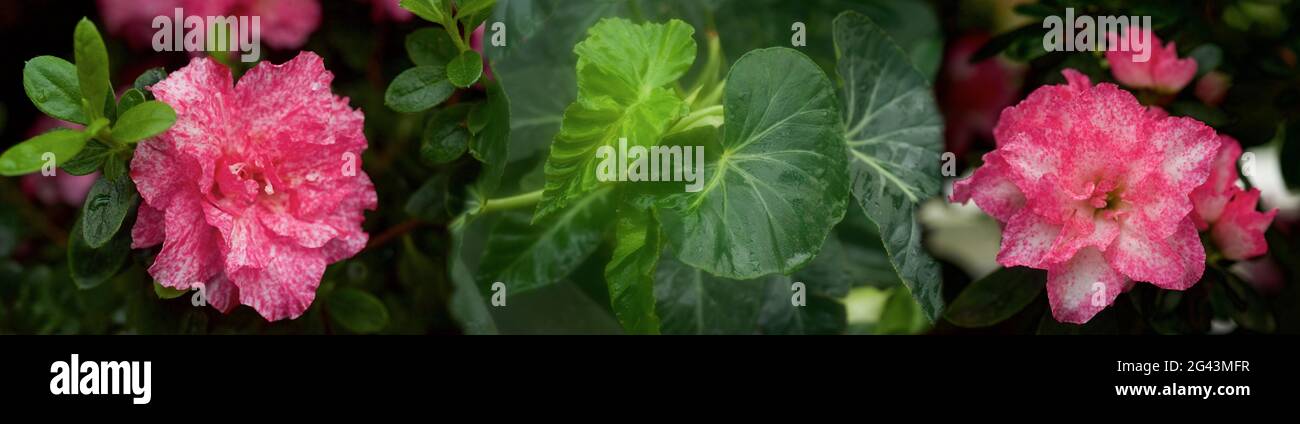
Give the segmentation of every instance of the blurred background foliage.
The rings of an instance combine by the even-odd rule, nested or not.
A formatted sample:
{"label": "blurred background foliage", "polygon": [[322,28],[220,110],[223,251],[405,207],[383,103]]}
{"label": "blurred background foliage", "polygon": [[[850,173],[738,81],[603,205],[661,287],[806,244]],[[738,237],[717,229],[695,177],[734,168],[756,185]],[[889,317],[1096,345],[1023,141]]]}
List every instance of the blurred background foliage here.
{"label": "blurred background foliage", "polygon": [[[536,190],[543,185],[542,166],[563,110],[576,96],[573,47],[600,17],[620,16],[647,22],[681,18],[696,28],[697,44],[705,47],[707,34],[719,35],[728,64],[754,48],[790,45],[792,22],[804,22],[809,33],[804,51],[833,76],[836,56],[831,39],[831,20],[843,10],[856,10],[881,23],[922,73],[932,78],[950,123],[970,102],[952,100],[990,97],[988,92],[963,90],[980,84],[964,80],[953,55],[961,40],[977,39],[964,58],[1004,62],[1015,100],[1042,84],[1061,83],[1060,69],[1075,67],[1098,81],[1110,80],[1104,59],[1090,52],[1043,52],[1041,19],[1070,7],[1091,15],[1153,14],[1157,32],[1201,65],[1201,76],[1214,69],[1231,77],[1232,87],[1219,105],[1207,105],[1187,89],[1167,105],[1172,114],[1192,116],[1240,139],[1246,148],[1272,158],[1278,178],[1271,207],[1285,208],[1269,233],[1270,253],[1283,284],[1263,289],[1234,272],[1207,271],[1219,284],[1201,284],[1185,293],[1161,292],[1143,284],[1083,327],[1058,325],[1047,311],[1045,293],[1023,293],[1024,303],[991,326],[956,326],[949,319],[930,324],[888,263],[876,228],[855,206],[833,232],[821,256],[793,277],[816,283],[801,327],[792,327],[781,311],[762,309],[753,328],[727,327],[723,332],[892,334],[937,333],[1119,333],[1300,332],[1300,290],[1295,229],[1299,201],[1289,191],[1300,187],[1300,32],[1293,24],[1298,6],[1289,0],[1150,1],[1000,0],[644,0],[531,1],[499,0],[490,22],[506,22],[509,45],[484,49],[510,100],[510,156],[500,193]],[[384,105],[384,90],[398,73],[412,66],[404,46],[407,34],[431,25],[418,19],[401,22],[374,19],[370,3],[360,0],[322,0],[322,21],[303,49],[319,53],[335,76],[334,90],[364,111],[370,148],[362,160],[379,193],[380,209],[366,215],[372,245],[356,257],[330,266],[310,310],[297,320],[267,323],[245,306],[228,315],[191,305],[190,295],[156,291],[146,272],[151,251],[134,251],[126,268],[111,281],[91,289],[79,289],[68,276],[65,241],[78,208],[40,200],[15,177],[0,180],[0,333],[81,334],[154,333],[217,334],[235,333],[296,334],[620,333],[603,276],[613,241],[609,240],[560,284],[510,298],[510,307],[482,312],[476,290],[456,290],[457,272],[474,272],[491,229],[508,214],[486,215],[464,228],[465,270],[448,269],[452,247],[449,226],[474,196],[472,185],[482,166],[470,157],[432,166],[417,155],[424,121],[442,108],[419,114],[396,113]],[[39,55],[72,56],[71,26],[83,16],[102,22],[93,1],[10,0],[0,4],[0,34],[8,43],[0,70],[0,141],[5,147],[26,138],[38,117],[20,86],[23,61]],[[966,287],[996,270],[997,228],[991,219],[934,199],[921,213],[930,249],[943,264],[944,296],[950,304]],[[143,71],[159,65],[173,71],[188,62],[186,54],[140,51],[111,36],[107,38],[117,84],[127,84]],[[957,152],[959,174],[978,165],[979,156],[993,147],[986,129],[967,136],[948,135],[949,150]],[[478,88],[459,91],[444,107],[487,96]],[[296,51],[267,50],[263,59],[278,63],[294,56]],[[788,288],[774,284],[773,299],[788,299]],[[708,52],[700,47],[695,73]]]}

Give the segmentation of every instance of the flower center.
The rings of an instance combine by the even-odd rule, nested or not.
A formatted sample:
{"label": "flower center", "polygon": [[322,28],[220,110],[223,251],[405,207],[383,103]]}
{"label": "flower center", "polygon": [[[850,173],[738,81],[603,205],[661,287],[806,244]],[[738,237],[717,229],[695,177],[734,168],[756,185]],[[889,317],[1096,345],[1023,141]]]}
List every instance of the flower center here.
{"label": "flower center", "polygon": [[223,207],[238,209],[255,203],[274,203],[283,188],[272,167],[265,166],[264,160],[233,160],[228,158],[219,162],[216,170],[215,182],[211,195],[212,200]]}
{"label": "flower center", "polygon": [[1082,201],[1085,207],[1093,209],[1094,215],[1101,214],[1103,218],[1112,218],[1118,214],[1123,202],[1123,189],[1113,179],[1104,178],[1088,183],[1081,192],[1073,195],[1076,200]]}

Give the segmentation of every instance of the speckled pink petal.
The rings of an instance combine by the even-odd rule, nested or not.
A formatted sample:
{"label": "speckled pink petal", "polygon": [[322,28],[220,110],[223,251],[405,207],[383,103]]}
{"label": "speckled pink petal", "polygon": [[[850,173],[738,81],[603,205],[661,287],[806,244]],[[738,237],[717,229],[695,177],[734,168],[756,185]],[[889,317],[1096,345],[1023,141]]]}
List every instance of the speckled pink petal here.
{"label": "speckled pink petal", "polygon": [[1085,323],[1103,309],[1110,305],[1126,286],[1125,278],[1111,268],[1098,250],[1094,248],[1088,248],[1079,251],[1070,261],[1051,266],[1048,270],[1047,292],[1053,316],[1060,322],[1079,324]]}
{"label": "speckled pink petal", "polygon": [[1247,191],[1241,191],[1226,205],[1220,218],[1213,226],[1210,232],[1215,243],[1226,258],[1234,260],[1242,260],[1265,254],[1268,248],[1264,233],[1278,212],[1276,209],[1263,213],[1257,211],[1256,206],[1260,196],[1258,188]]}
{"label": "speckled pink petal", "polygon": [[1090,247],[1103,250],[1119,235],[1120,229],[1119,223],[1113,220],[1094,217],[1092,211],[1082,212],[1068,220],[1062,228],[1061,234],[1048,251],[1044,259],[1047,263],[1057,263],[1067,261],[1075,255],[1079,250]]}
{"label": "speckled pink petal", "polygon": [[257,214],[262,225],[273,234],[290,239],[302,246],[308,248],[319,248],[323,246],[329,241],[338,236],[339,232],[333,227],[323,222],[310,222],[300,220],[290,214],[280,213],[275,213],[271,211],[264,211]]}
{"label": "speckled pink petal", "polygon": [[968,178],[954,182],[951,202],[964,203],[973,199],[980,208],[1001,222],[1006,222],[1024,207],[1025,200],[1024,196],[1020,191],[1003,173],[1003,163],[996,155],[996,151],[985,155],[985,165],[979,168]]}
{"label": "speckled pink petal", "polygon": [[132,229],[132,244],[131,248],[136,249],[148,248],[165,242],[165,213],[150,206],[146,203],[141,203],[138,208],[137,217],[134,225]]}
{"label": "speckled pink petal", "polygon": [[150,139],[139,142],[130,164],[130,175],[135,184],[138,191],[145,203],[159,209],[166,209],[172,197],[189,180],[188,175],[189,170],[173,152],[168,141],[159,139]]}
{"label": "speckled pink petal", "polygon": [[319,251],[302,248],[292,244],[276,244],[272,246],[270,263],[263,269],[244,268],[233,274],[232,281],[238,286],[241,303],[253,307],[261,316],[269,321],[296,318],[304,313],[313,300],[326,266],[326,262]]}
{"label": "speckled pink petal", "polygon": [[[1185,219],[1175,237],[1154,239],[1150,237],[1151,233],[1143,231],[1140,227],[1125,224],[1113,244],[1105,252],[1105,258],[1112,268],[1132,280],[1151,283],[1166,289],[1182,290],[1193,284],[1200,278],[1201,272],[1194,272],[1195,276],[1189,283],[1187,267],[1188,263],[1184,261],[1185,254],[1199,250],[1200,263],[1203,268],[1204,252],[1200,245],[1194,226],[1189,220]],[[1182,244],[1191,244],[1194,249],[1190,248],[1184,250]]]}
{"label": "speckled pink petal", "polygon": [[148,270],[151,276],[163,286],[183,290],[189,290],[195,282],[206,282],[221,272],[220,239],[218,233],[210,227],[205,225],[200,201],[196,195],[180,195],[165,212],[166,234],[162,249]]}
{"label": "speckled pink petal", "polygon": [[1023,210],[1009,220],[1003,232],[1003,238],[1000,250],[997,256],[997,262],[1005,267],[1024,266],[1039,268],[1045,268],[1043,261],[1061,232],[1060,228],[1045,221],[1031,211]]}
{"label": "speckled pink petal", "polygon": [[222,313],[228,313],[240,304],[238,287],[229,280],[224,273],[216,276],[205,285],[205,293],[207,297],[207,302]]}
{"label": "speckled pink petal", "polygon": [[[141,142],[141,144],[160,143],[168,145],[167,152],[177,159],[169,164],[182,167],[199,166],[198,170],[189,172],[196,175],[199,190],[206,194],[214,184],[215,168],[223,149],[227,144],[247,141],[237,138],[236,127],[232,122],[235,111],[233,84],[229,70],[208,58],[195,58],[190,64],[171,74],[167,78],[153,86],[152,91],[158,100],[171,105],[177,115],[176,123],[162,136]],[[191,181],[189,177],[181,181]]]}
{"label": "speckled pink petal", "polygon": [[1194,223],[1188,218],[1167,242],[1172,246],[1181,260],[1182,272],[1182,279],[1181,284],[1162,288],[1177,290],[1184,290],[1193,286],[1202,278],[1206,265],[1206,252]]}

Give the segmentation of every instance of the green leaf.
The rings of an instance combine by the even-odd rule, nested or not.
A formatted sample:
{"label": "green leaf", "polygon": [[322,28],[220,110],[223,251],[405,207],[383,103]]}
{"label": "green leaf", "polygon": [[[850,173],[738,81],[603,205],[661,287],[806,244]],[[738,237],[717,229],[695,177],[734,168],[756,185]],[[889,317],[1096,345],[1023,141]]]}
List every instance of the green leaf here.
{"label": "green leaf", "polygon": [[456,12],[457,19],[462,19],[467,16],[478,14],[481,12],[490,10],[495,4],[497,0],[457,0],[456,3],[457,7]]}
{"label": "green leaf", "polygon": [[661,331],[665,334],[749,334],[757,332],[759,314],[768,284],[779,284],[782,276],[772,275],[755,280],[739,281],[715,276],[685,264],[670,255],[664,255],[660,260],[655,276],[655,286],[656,310],[661,321]]}
{"label": "green leaf", "polygon": [[788,335],[807,334],[839,334],[844,332],[848,326],[846,307],[840,301],[814,289],[816,282],[806,281],[797,281],[805,284],[806,305],[794,306],[792,298],[795,288],[791,285],[797,282],[787,278],[774,277],[775,283],[769,283],[765,288],[767,292],[759,312],[759,330],[764,334],[784,334]]}
{"label": "green leaf", "polygon": [[163,80],[167,77],[167,73],[163,67],[148,69],[137,77],[133,84],[133,88],[141,91],[146,94],[147,100],[154,100],[151,91],[152,86]]}
{"label": "green leaf", "polygon": [[925,252],[921,239],[921,227],[914,215],[920,202],[938,195],[941,183],[939,154],[942,148],[942,121],[926,78],[909,63],[903,51],[891,42],[882,29],[865,16],[852,12],[846,12],[837,17],[834,24],[835,45],[839,56],[837,67],[842,85],[844,139],[848,145],[853,195],[866,214],[880,231],[884,245],[899,276],[930,319],[936,319],[943,306],[939,265]]}
{"label": "green leaf", "polygon": [[111,136],[119,142],[131,143],[161,134],[173,125],[176,119],[176,113],[170,106],[159,101],[149,101],[140,104],[123,113],[114,126]]}
{"label": "green leaf", "polygon": [[461,324],[463,331],[467,334],[498,334],[498,329],[486,300],[476,284],[473,274],[466,262],[464,255],[464,247],[467,228],[481,223],[450,228],[451,242],[451,248],[448,260],[449,273],[452,281],[453,290],[448,307],[452,316]]}
{"label": "green leaf", "polygon": [[609,189],[602,189],[588,194],[561,213],[531,225],[526,213],[505,214],[489,236],[485,255],[480,266],[480,287],[487,290],[493,282],[504,282],[511,296],[520,294],[555,283],[567,276],[600,246],[610,218]]}
{"label": "green leaf", "polygon": [[446,78],[445,68],[437,66],[417,66],[399,74],[389,86],[385,95],[385,104],[397,112],[414,113],[426,110],[443,102],[456,90]]}
{"label": "green leaf", "polygon": [[560,128],[564,111],[577,98],[576,69],[577,58],[572,48],[584,39],[589,28],[602,17],[626,15],[634,5],[629,1],[594,2],[584,1],[550,1],[546,2],[505,0],[498,3],[494,20],[502,22],[508,30],[508,42],[506,46],[483,50],[490,61],[495,79],[500,82],[511,100],[510,161],[519,161],[546,154]]}
{"label": "green leaf", "polygon": [[1000,269],[966,287],[948,307],[944,313],[944,318],[956,325],[969,328],[992,326],[1009,318],[1019,312],[1035,300],[1043,290],[1046,284],[1046,275],[1045,271],[1022,267]]}
{"label": "green leaf", "polygon": [[109,242],[119,231],[127,215],[138,203],[139,197],[131,179],[123,175],[116,178],[102,177],[95,181],[84,202],[82,213],[84,240],[90,248],[100,248]]}
{"label": "green leaf", "polygon": [[130,248],[131,237],[129,232],[121,232],[108,243],[100,248],[93,248],[88,245],[83,237],[82,218],[78,217],[69,234],[69,244],[67,257],[72,279],[77,286],[82,289],[88,289],[96,287],[114,276],[126,261]]}
{"label": "green leaf", "polygon": [[577,56],[578,99],[566,109],[560,131],[555,137],[545,166],[546,182],[543,198],[536,212],[537,220],[564,208],[569,201],[600,185],[594,172],[598,163],[596,152],[600,146],[618,147],[619,138],[626,138],[628,146],[655,146],[670,124],[683,114],[683,102],[670,86],[688,70],[695,58],[696,48],[691,27],[678,19],[664,24],[634,24],[626,19],[603,19],[590,29],[587,38],[573,48]]}
{"label": "green leaf", "polygon": [[107,98],[112,92],[109,74],[109,62],[107,52],[102,38],[96,27],[90,20],[83,18],[76,26],[74,34],[74,52],[81,96],[92,108],[86,113],[91,119],[106,116],[97,108],[106,104]]}
{"label": "green leaf", "polygon": [[143,90],[133,88],[126,91],[118,101],[117,112],[123,114],[134,107],[146,102],[148,100]]}
{"label": "green leaf", "polygon": [[418,66],[444,66],[457,56],[457,49],[445,31],[435,28],[422,28],[408,35],[405,42],[406,51],[411,61]]}
{"label": "green leaf", "polygon": [[358,333],[375,333],[387,326],[389,322],[388,310],[381,301],[369,293],[355,288],[343,287],[335,290],[330,293],[327,300],[327,306],[330,317],[336,322],[351,331]]}
{"label": "green leaf", "polygon": [[55,118],[84,125],[88,122],[82,109],[80,88],[77,78],[77,70],[75,66],[63,59],[51,56],[39,56],[27,62],[23,70],[23,85],[26,93],[36,107],[45,114]]}
{"label": "green leaf", "polygon": [[633,334],[658,334],[660,325],[658,317],[655,312],[654,275],[662,248],[659,226],[650,211],[643,211],[624,204],[617,213],[616,226],[616,243],[612,258],[605,268],[605,276],[614,313],[626,331]]}
{"label": "green leaf", "polygon": [[57,129],[32,138],[10,148],[0,155],[0,175],[9,176],[18,176],[38,171],[47,163],[46,153],[51,154],[55,167],[74,158],[84,147],[89,137],[86,133],[67,129]]}
{"label": "green leaf", "polygon": [[466,88],[478,81],[482,74],[483,69],[482,58],[478,53],[472,50],[466,50],[457,56],[447,64],[447,75],[450,82],[457,87]]}
{"label": "green leaf", "polygon": [[455,160],[465,153],[468,147],[469,134],[466,128],[461,125],[469,111],[469,105],[461,103],[435,112],[427,122],[422,138],[420,150],[421,158],[428,164],[441,164]]}
{"label": "green leaf", "polygon": [[435,221],[449,214],[448,207],[449,180],[447,174],[437,174],[425,181],[408,199],[404,207],[404,211],[407,215],[428,221]]}
{"label": "green leaf", "polygon": [[805,286],[807,303],[803,306],[795,306],[792,301],[795,287],[792,278],[780,275],[770,275],[750,280],[735,280],[714,276],[702,270],[687,265],[671,255],[666,254],[660,258],[655,275],[656,310],[661,321],[662,334],[819,334],[838,333],[845,330],[847,314],[842,304],[809,286]]}
{"label": "green leaf", "polygon": [[153,284],[154,291],[158,298],[164,300],[173,299],[182,296],[189,292],[185,290],[181,290],[163,286],[156,281]]}
{"label": "green leaf", "polygon": [[803,54],[788,48],[754,50],[738,60],[729,73],[725,93],[725,125],[719,158],[704,167],[704,184],[701,192],[672,194],[659,201],[659,217],[671,246],[682,261],[718,276],[747,280],[772,273],[789,274],[815,258],[834,225],[844,217],[849,189],[845,153],[838,131],[840,127],[833,87],[821,69]]}
{"label": "green leaf", "polygon": [[428,21],[448,27],[451,20],[451,11],[448,0],[401,0],[399,4],[401,7]]}
{"label": "green leaf", "polygon": [[[510,101],[498,81],[489,81],[485,83],[487,92],[487,101],[474,109],[478,115],[485,115],[488,122],[471,140],[469,147],[472,155],[485,165],[478,183],[478,191],[484,195],[491,195],[496,191],[506,170],[510,152],[511,116]],[[471,117],[477,115],[472,112]]]}

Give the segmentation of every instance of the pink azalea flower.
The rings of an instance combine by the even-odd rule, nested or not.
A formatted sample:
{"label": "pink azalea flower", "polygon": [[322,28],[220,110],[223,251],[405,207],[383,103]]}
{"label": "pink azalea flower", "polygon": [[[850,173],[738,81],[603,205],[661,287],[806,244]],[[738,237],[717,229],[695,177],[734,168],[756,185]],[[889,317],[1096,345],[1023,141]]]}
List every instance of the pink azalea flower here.
{"label": "pink azalea flower", "polygon": [[1231,78],[1227,75],[1218,71],[1211,71],[1202,76],[1198,81],[1194,89],[1194,93],[1196,97],[1206,104],[1212,106],[1219,106],[1224,100],[1231,85]]}
{"label": "pink azalea flower", "polygon": [[133,232],[133,248],[163,245],[149,273],[164,286],[185,290],[203,282],[208,301],[225,313],[240,303],[251,306],[268,321],[298,317],[310,306],[327,264],[353,256],[365,246],[369,236],[362,230],[363,211],[378,207],[372,182],[360,168],[360,158],[368,143],[363,132],[364,113],[349,107],[348,100],[331,94],[332,74],[324,68],[322,59],[309,51],[282,65],[259,64],[234,84],[229,70],[207,58],[197,58],[153,87],[154,96],[176,109],[177,123],[162,136],[139,143],[130,171],[143,200]]}
{"label": "pink azalea flower", "polygon": [[984,156],[984,163],[971,177],[954,183],[953,202],[973,201],[1005,226],[998,262],[1006,267],[1023,266],[1048,270],[1047,290],[1054,317],[1062,322],[1085,323],[1137,280],[1168,289],[1183,290],[1197,283],[1204,270],[1205,252],[1189,214],[1193,208],[1189,193],[1206,180],[1220,141],[1212,129],[1193,119],[1167,116],[1143,107],[1132,94],[1112,84],[1092,85],[1087,77],[1069,68],[1064,71],[1068,84],[1040,87],[1019,104],[1004,111],[994,132],[997,148]]}
{"label": "pink azalea flower", "polygon": [[152,20],[158,16],[174,16],[175,8],[183,8],[186,16],[260,16],[262,40],[269,46],[280,49],[296,49],[302,46],[319,25],[321,18],[320,4],[316,0],[97,0],[108,33],[125,38],[132,47],[143,49],[152,47],[152,36],[158,31],[152,27]]}
{"label": "pink azalea flower", "polygon": [[945,119],[945,138],[948,150],[961,158],[975,139],[991,139],[993,128],[1002,109],[1014,104],[1019,92],[1024,68],[998,58],[993,58],[976,63],[970,63],[971,58],[977,50],[987,42],[990,37],[982,33],[974,33],[961,36],[948,47],[940,80],[936,91]]}
{"label": "pink azalea flower", "polygon": [[1277,208],[1266,213],[1257,212],[1260,190],[1253,188],[1247,192],[1237,185],[1238,177],[1236,163],[1243,152],[1239,144],[1233,137],[1221,136],[1222,148],[1214,160],[1209,179],[1190,194],[1195,208],[1192,217],[1199,230],[1210,232],[1211,238],[1226,258],[1233,260],[1241,260],[1261,255],[1268,251],[1264,233],[1278,212]]}
{"label": "pink azalea flower", "polygon": [[481,55],[483,64],[483,75],[485,80],[493,80],[493,74],[486,54],[484,51],[484,46],[483,42],[485,31],[485,24],[482,24],[471,33],[470,40],[471,49],[475,51]]}
{"label": "pink azalea flower", "polygon": [[279,49],[296,49],[302,47],[320,24],[321,10],[317,0],[183,0],[186,14],[201,16],[260,16],[262,40],[269,46]]}
{"label": "pink azalea flower", "polygon": [[97,0],[98,8],[105,25],[105,30],[110,34],[123,38],[132,48],[141,49],[151,49],[153,36],[158,30],[152,27],[152,22],[156,16],[173,16],[175,8],[182,7],[182,0]]}
{"label": "pink azalea flower", "polygon": [[[1152,90],[1161,94],[1174,94],[1186,86],[1196,74],[1198,64],[1192,59],[1178,59],[1175,42],[1164,44],[1151,30],[1147,29],[1140,32],[1126,32],[1125,36],[1129,37],[1129,51],[1122,51],[1116,47],[1118,35],[1110,34],[1109,49],[1105,54],[1115,78],[1124,85],[1131,88]],[[1140,63],[1136,59],[1140,52],[1135,50],[1139,34],[1144,39],[1149,39],[1152,49],[1148,60]]]}
{"label": "pink azalea flower", "polygon": [[414,15],[410,12],[400,7],[400,0],[370,0],[372,5],[372,19],[376,22],[388,21],[403,22],[409,21]]}

